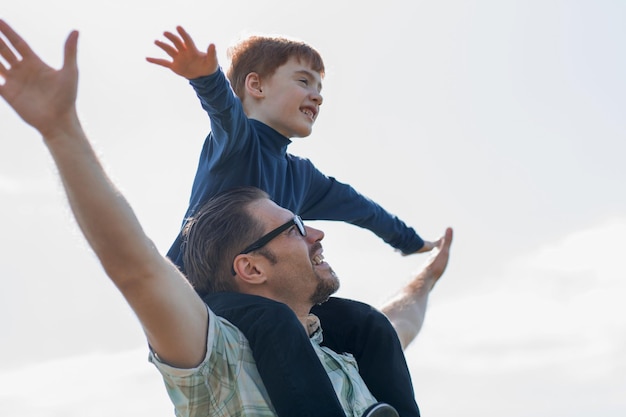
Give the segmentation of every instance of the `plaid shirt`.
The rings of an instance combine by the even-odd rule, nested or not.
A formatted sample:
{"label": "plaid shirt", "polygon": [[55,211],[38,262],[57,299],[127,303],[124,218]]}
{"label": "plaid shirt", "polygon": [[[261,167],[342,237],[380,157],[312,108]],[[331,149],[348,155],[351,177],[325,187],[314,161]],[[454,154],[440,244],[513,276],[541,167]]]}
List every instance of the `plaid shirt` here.
{"label": "plaid shirt", "polygon": [[[176,416],[183,417],[261,417],[277,415],[273,407],[255,364],[250,347],[244,335],[233,324],[209,311],[209,324],[206,357],[198,367],[190,369],[182,369],[174,368],[162,362],[151,351],[149,359],[162,374],[170,398],[175,407]],[[350,354],[338,354],[329,349],[319,345],[322,340],[322,334],[318,319],[311,315],[309,328],[312,332],[311,342],[327,372],[345,412],[348,417],[360,417],[367,408],[376,402],[358,373],[356,361]]]}

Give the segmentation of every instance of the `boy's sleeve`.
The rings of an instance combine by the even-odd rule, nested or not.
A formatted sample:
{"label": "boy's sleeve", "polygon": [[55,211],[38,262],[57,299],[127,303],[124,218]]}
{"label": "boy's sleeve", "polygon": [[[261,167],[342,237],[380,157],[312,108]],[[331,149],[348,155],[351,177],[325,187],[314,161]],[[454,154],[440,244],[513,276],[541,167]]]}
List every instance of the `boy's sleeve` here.
{"label": "boy's sleeve", "polygon": [[396,216],[387,211],[377,203],[356,191],[352,186],[339,182],[335,178],[325,176],[311,165],[312,169],[310,177],[309,192],[305,204],[300,214],[304,219],[313,220],[323,220],[344,221],[360,227],[368,229],[373,232],[387,243],[405,254],[411,254],[423,247],[424,241],[413,228],[408,226]]}
{"label": "boy's sleeve", "polygon": [[219,163],[234,153],[241,150],[246,144],[249,137],[249,126],[247,117],[244,113],[242,103],[234,93],[223,71],[220,67],[216,73],[206,76],[190,80],[190,85],[194,88],[203,108],[209,116],[211,124],[211,133],[207,139],[211,141],[211,152],[214,159],[213,163]]}
{"label": "boy's sleeve", "polygon": [[197,207],[218,191],[220,184],[208,181],[211,175],[211,171],[224,167],[228,169],[233,166],[237,166],[236,158],[247,155],[245,149],[250,143],[252,136],[249,124],[241,103],[232,90],[226,77],[220,67],[216,73],[190,80],[190,84],[194,89],[203,107],[209,116],[211,124],[211,131],[206,138],[199,157],[197,170],[194,179],[188,208],[178,235],[166,254],[180,269],[184,273],[182,228]]}

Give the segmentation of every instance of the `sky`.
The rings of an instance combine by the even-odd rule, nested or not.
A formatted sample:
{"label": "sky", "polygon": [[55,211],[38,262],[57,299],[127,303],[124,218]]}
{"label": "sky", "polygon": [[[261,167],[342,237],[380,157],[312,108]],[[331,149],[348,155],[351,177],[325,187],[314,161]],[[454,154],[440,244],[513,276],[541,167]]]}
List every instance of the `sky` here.
{"label": "sky", "polygon": [[[626,412],[626,270],[623,260],[626,249],[626,117],[626,3],[618,0],[498,0],[361,3],[320,1],[302,4],[284,0],[212,2],[112,1],[96,4],[72,0],[3,3],[0,16],[24,36],[44,60],[57,68],[62,62],[62,43],[72,29],[79,30],[79,115],[110,176],[129,200],[149,236],[164,253],[178,231],[186,206],[199,151],[210,125],[187,81],[145,61],[145,56],[162,56],[152,42],[182,24],[202,48],[213,42],[224,67],[226,47],[249,33],[280,34],[302,39],[320,50],[326,65],[321,112],[311,137],[295,139],[290,152],[310,158],[320,170],[352,185],[415,228],[424,239],[435,240],[450,225],[455,233],[449,267],[431,293],[424,328],[406,352],[417,400],[424,416],[623,416]],[[38,135],[2,101],[0,115],[0,416],[170,416],[174,415],[159,374],[148,362],[146,343],[137,319],[105,274],[74,223],[51,159]],[[325,231],[325,255],[342,280],[340,295],[379,305],[394,294],[426,259],[427,254],[403,257],[368,231],[344,224],[317,221],[312,225]]]}

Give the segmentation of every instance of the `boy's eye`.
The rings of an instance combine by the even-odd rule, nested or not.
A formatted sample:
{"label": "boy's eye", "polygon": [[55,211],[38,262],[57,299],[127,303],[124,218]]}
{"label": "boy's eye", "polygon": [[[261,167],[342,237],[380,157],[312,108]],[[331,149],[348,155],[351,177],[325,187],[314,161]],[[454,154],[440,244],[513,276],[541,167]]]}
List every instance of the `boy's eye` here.
{"label": "boy's eye", "polygon": [[307,79],[300,79],[299,81],[303,83],[304,85],[308,85],[309,83]]}

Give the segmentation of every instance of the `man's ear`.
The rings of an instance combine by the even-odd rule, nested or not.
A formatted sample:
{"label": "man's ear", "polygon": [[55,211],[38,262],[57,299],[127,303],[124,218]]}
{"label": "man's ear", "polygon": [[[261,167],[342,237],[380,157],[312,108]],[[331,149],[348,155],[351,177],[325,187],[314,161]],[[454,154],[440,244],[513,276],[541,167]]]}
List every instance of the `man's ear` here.
{"label": "man's ear", "polygon": [[242,284],[247,284],[254,285],[264,283],[266,280],[265,272],[262,266],[258,261],[257,256],[253,254],[241,254],[234,258],[233,266],[238,278]]}
{"label": "man's ear", "polygon": [[245,89],[247,93],[253,97],[258,99],[263,97],[263,92],[261,82],[261,78],[258,73],[254,72],[250,72],[246,77],[245,82]]}

